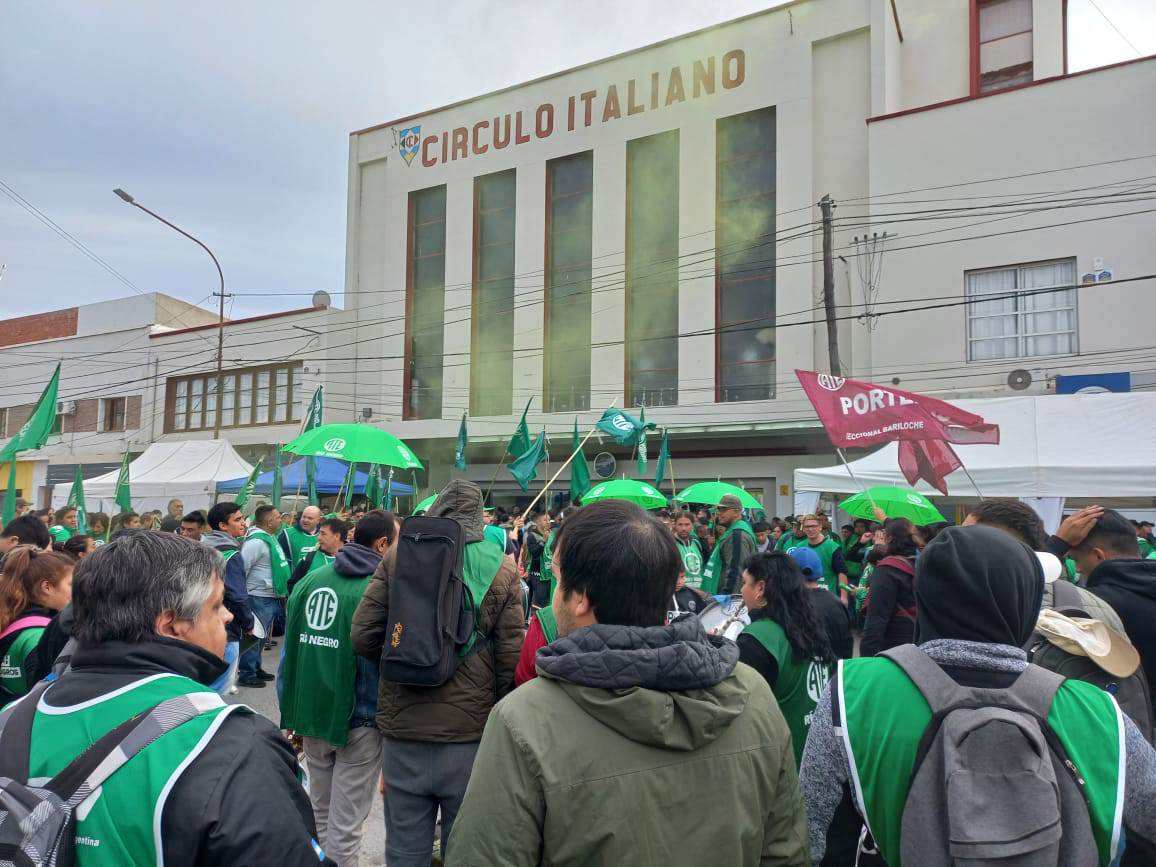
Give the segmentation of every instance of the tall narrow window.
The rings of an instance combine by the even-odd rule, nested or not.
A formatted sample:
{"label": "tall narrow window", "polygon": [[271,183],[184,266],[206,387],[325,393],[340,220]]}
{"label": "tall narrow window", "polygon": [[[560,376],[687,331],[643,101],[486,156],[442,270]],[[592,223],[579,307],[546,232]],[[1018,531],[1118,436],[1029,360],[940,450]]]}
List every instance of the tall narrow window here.
{"label": "tall narrow window", "polygon": [[545,410],[549,412],[588,411],[590,402],[592,225],[593,207],[593,153],[588,152],[548,161],[546,179],[547,220],[546,225]]}
{"label": "tall narrow window", "polygon": [[989,92],[1031,82],[1033,78],[1033,27],[1032,0],[979,0],[976,7],[975,38],[978,43],[973,57],[978,64],[972,84],[980,92]]}
{"label": "tall narrow window", "polygon": [[441,416],[443,371],[446,213],[446,189],[445,185],[409,193],[409,247],[407,285],[408,327],[406,398],[404,413],[405,418],[437,418]]}
{"label": "tall narrow window", "polygon": [[716,400],[723,402],[770,399],[774,394],[776,345],[775,330],[776,122],[774,108],[767,108],[717,120],[716,213]]}
{"label": "tall narrow window", "polygon": [[675,130],[627,142],[626,343],[626,405],[662,406],[678,404],[678,347],[679,133]]}
{"label": "tall narrow window", "polygon": [[514,264],[516,172],[512,169],[475,178],[474,190],[473,330],[471,372],[471,412],[476,415],[506,415],[512,413],[514,312],[515,303]]}

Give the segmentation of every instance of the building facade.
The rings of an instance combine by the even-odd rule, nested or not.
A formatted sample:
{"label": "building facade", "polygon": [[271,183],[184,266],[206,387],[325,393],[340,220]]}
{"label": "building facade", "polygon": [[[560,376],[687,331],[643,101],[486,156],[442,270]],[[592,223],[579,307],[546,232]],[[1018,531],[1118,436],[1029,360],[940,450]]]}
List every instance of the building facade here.
{"label": "building facade", "polygon": [[[554,466],[568,455],[572,427],[587,430],[609,404],[640,410],[670,432],[677,485],[715,476],[743,480],[776,515],[791,512],[793,468],[831,462],[831,453],[793,374],[796,368],[829,370],[820,199],[834,200],[831,243],[837,354],[842,374],[950,396],[1053,389],[1058,375],[1123,369],[1143,382],[1148,327],[1128,314],[1150,294],[1156,251],[1140,241],[1156,232],[1156,217],[1143,204],[1156,148],[1156,115],[1133,110],[1156,93],[1156,62],[1150,59],[1073,75],[1066,70],[1066,4],[1061,0],[804,0],[513,87],[351,134],[345,311],[332,316],[353,339],[330,358],[331,394],[374,413],[432,464],[434,488],[445,479],[462,414],[470,416],[469,476],[506,498],[518,493],[497,463],[525,405],[532,432],[547,429]],[[593,443],[586,451],[603,477],[638,474],[630,454]]]}

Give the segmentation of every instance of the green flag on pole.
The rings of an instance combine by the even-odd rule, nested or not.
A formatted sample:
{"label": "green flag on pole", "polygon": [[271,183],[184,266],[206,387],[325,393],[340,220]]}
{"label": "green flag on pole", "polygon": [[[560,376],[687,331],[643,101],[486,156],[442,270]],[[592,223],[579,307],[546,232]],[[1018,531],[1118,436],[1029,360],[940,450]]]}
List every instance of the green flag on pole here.
{"label": "green flag on pole", "polygon": [[606,410],[596,426],[601,431],[611,436],[621,446],[633,446],[638,445],[646,430],[653,430],[657,426],[652,422],[643,422],[613,407]]}
{"label": "green flag on pole", "polygon": [[527,402],[522,414],[521,419],[507,448],[508,454],[515,458],[520,457],[531,448],[531,442],[526,417],[528,409],[534,397],[531,397]]}
{"label": "green flag on pole", "polygon": [[243,507],[254,490],[260,473],[260,462],[258,461],[254,466],[250,474],[245,483],[235,498],[235,503],[239,506]]}
{"label": "green flag on pole", "polygon": [[527,450],[508,465],[509,470],[523,492],[528,491],[529,482],[536,478],[537,465],[547,459],[545,440],[545,429]]}
{"label": "green flag on pole", "polygon": [[301,433],[303,433],[318,427],[322,425],[323,409],[323,386],[318,386],[313,396],[307,413],[303,421]]}
{"label": "green flag on pole", "polygon": [[642,429],[637,447],[637,468],[640,475],[644,474],[646,471],[648,459],[646,433],[647,429],[647,425],[645,417],[645,408],[641,407],[640,422]]}
{"label": "green flag on pole", "polygon": [[582,439],[579,431],[577,418],[575,416],[571,450],[577,453],[572,460],[570,465],[571,469],[569,494],[571,503],[577,503],[590,486],[590,479],[587,461],[581,450]]}
{"label": "green flag on pole", "polygon": [[59,362],[50,380],[34,407],[28,419],[16,434],[0,452],[0,460],[12,459],[20,451],[39,449],[43,446],[52,432],[56,417],[56,407],[59,383],[60,366]]}
{"label": "green flag on pole", "polygon": [[664,427],[661,442],[660,451],[657,462],[655,482],[655,487],[659,488],[665,479],[670,458],[668,436],[668,432]]}
{"label": "green flag on pole", "polygon": [[309,504],[313,506],[320,506],[316,483],[316,462],[314,456],[308,456],[305,460],[305,471],[307,487],[307,493]]}
{"label": "green flag on pole", "polygon": [[87,514],[83,484],[83,477],[79,463],[75,469],[74,480],[69,494],[67,505],[76,509],[77,523],[77,534],[87,534]]}
{"label": "green flag on pole", "polygon": [[2,518],[0,518],[0,527],[4,527],[15,518],[16,506],[16,461],[14,455],[9,461],[9,465],[8,482],[3,507]]}
{"label": "green flag on pole", "polygon": [[274,456],[274,463],[271,496],[272,505],[279,507],[283,492],[282,459],[279,445]]}
{"label": "green flag on pole", "polygon": [[380,468],[378,464],[374,464],[369,467],[367,477],[364,489],[364,494],[369,508],[378,508],[381,496],[380,483]]}
{"label": "green flag on pole", "polygon": [[467,469],[466,458],[466,450],[468,442],[467,421],[467,414],[463,413],[456,443],[454,465],[457,470],[464,471]]}
{"label": "green flag on pole", "polygon": [[393,506],[393,496],[392,485],[394,474],[394,468],[390,466],[388,475],[385,484],[384,492],[382,500],[382,507],[387,510],[392,510]]}
{"label": "green flag on pole", "polygon": [[130,473],[129,469],[130,459],[127,450],[119,470],[115,488],[114,499],[119,509],[123,513],[132,511],[132,501],[130,487]]}
{"label": "green flag on pole", "polygon": [[354,481],[355,483],[355,464],[351,461],[348,466],[347,474],[343,483],[344,493],[344,509],[349,510],[352,504]]}

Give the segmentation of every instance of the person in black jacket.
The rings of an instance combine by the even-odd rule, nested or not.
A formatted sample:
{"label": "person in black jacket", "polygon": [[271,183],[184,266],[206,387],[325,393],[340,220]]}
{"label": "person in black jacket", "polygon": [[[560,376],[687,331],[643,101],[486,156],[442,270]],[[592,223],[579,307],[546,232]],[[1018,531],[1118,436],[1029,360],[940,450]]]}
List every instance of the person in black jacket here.
{"label": "person in black jacket", "polygon": [[794,559],[803,574],[805,585],[808,590],[820,591],[809,597],[816,615],[826,629],[829,644],[836,659],[847,659],[852,657],[854,652],[854,644],[850,626],[850,611],[837,596],[829,591],[819,583],[823,576],[822,560],[809,546],[802,546],[789,551],[788,555]]}
{"label": "person in black jacket", "polygon": [[892,647],[910,643],[914,640],[916,609],[914,590],[915,557],[918,552],[912,522],[902,518],[888,518],[883,525],[886,554],[871,574],[866,604],[866,620],[860,650],[861,657],[873,656]]}
{"label": "person in black jacket", "polygon": [[[281,867],[332,864],[316,844],[314,818],[307,795],[297,780],[297,764],[291,747],[273,723],[243,706],[227,706],[207,686],[224,671],[225,626],[232,617],[223,605],[222,560],[215,551],[172,534],[140,532],[116,539],[83,560],[76,568],[73,633],[78,642],[71,669],[49,685],[38,701],[58,719],[75,714],[77,722],[69,731],[84,731],[83,740],[91,743],[136,712],[149,709],[161,696],[195,694],[201,715],[186,726],[209,724],[190,749],[180,727],[151,743],[146,754],[130,759],[103,788],[101,798],[77,825],[77,838],[115,850],[127,841],[157,840],[162,849],[155,860],[171,867],[208,867],[223,864],[275,864]],[[27,770],[64,765],[76,757],[61,739],[34,739],[32,744],[9,742],[8,731],[0,740],[0,755],[27,754]],[[118,789],[122,796],[128,787],[132,803],[112,803]],[[117,702],[103,701],[115,694]]]}

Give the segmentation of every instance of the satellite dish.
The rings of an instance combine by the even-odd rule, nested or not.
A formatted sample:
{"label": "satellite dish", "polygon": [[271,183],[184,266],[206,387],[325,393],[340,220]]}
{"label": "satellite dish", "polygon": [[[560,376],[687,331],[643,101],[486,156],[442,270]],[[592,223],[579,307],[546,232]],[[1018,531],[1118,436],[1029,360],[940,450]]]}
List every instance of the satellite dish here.
{"label": "satellite dish", "polygon": [[318,290],[312,294],[312,306],[316,309],[324,309],[329,307],[331,303],[331,297],[329,293],[323,290]]}
{"label": "satellite dish", "polygon": [[1022,391],[1028,389],[1031,385],[1033,381],[1031,373],[1028,370],[1020,368],[1012,371],[1008,374],[1007,380],[1007,384],[1010,389],[1014,391]]}

